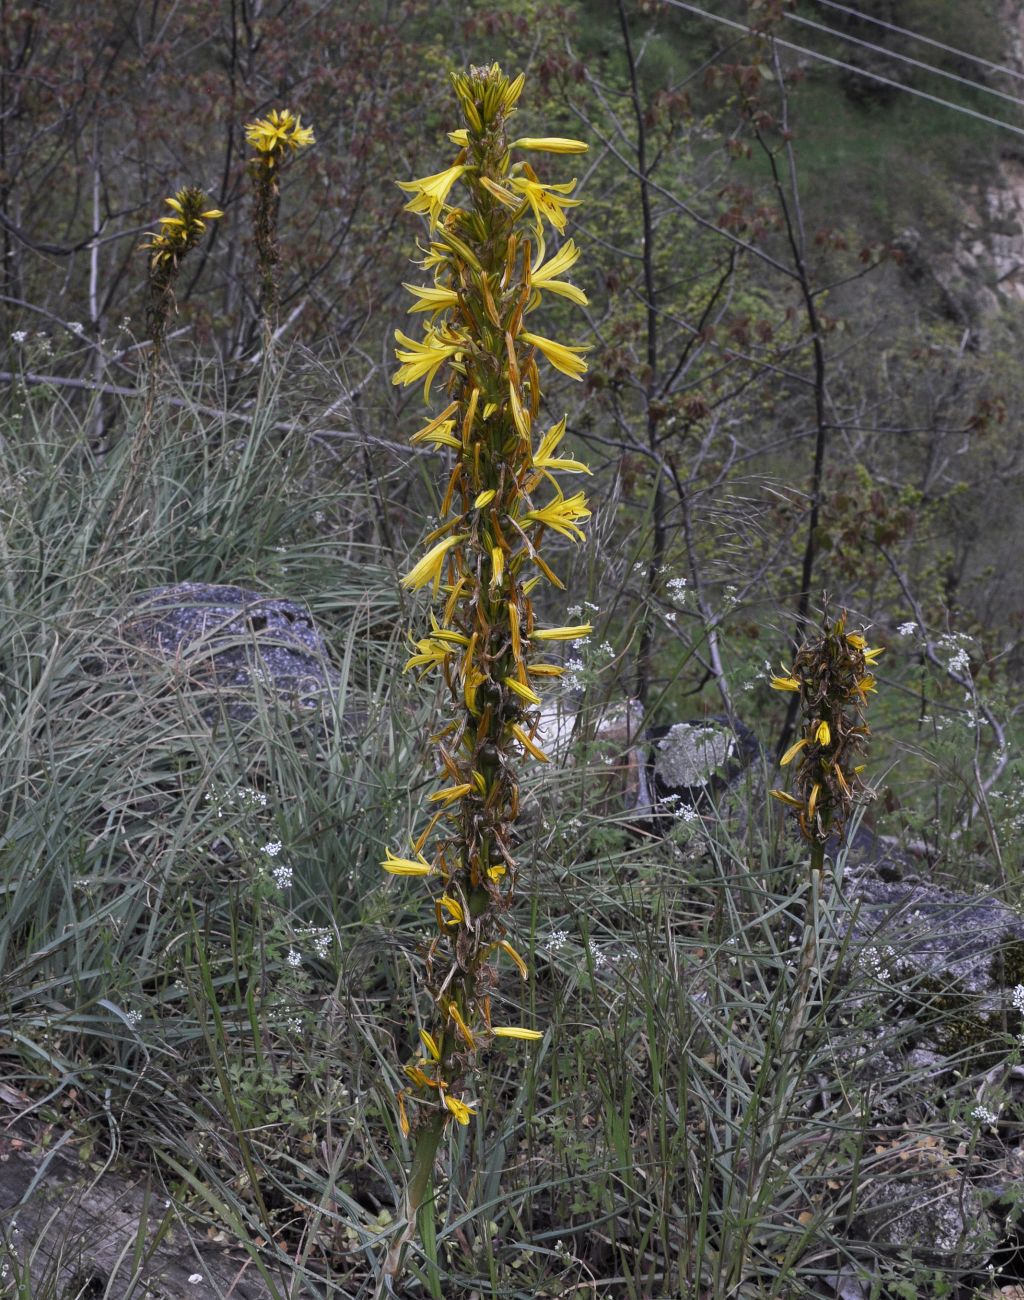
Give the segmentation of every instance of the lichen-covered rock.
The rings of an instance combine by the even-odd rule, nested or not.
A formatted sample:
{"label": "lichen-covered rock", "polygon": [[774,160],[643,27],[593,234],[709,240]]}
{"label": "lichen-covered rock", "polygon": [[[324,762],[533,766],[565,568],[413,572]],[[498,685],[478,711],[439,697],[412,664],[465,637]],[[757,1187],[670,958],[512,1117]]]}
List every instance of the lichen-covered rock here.
{"label": "lichen-covered rock", "polygon": [[[129,1300],[212,1300],[229,1294],[237,1300],[267,1300],[280,1294],[280,1278],[271,1290],[254,1269],[246,1269],[246,1254],[239,1244],[233,1251],[212,1245],[196,1230],[189,1233],[176,1213],[169,1231],[159,1232],[165,1211],[143,1186],[114,1174],[94,1175],[88,1167],[51,1150],[45,1156],[30,1154],[36,1142],[17,1139],[7,1144],[0,1167],[0,1286],[17,1271],[27,1288],[19,1294],[67,1299],[91,1296],[124,1297]],[[274,1274],[274,1262],[268,1257],[266,1267]],[[136,1269],[136,1249],[144,1246]]]}
{"label": "lichen-covered rock", "polygon": [[991,897],[960,894],[929,883],[883,881],[868,873],[857,873],[848,880],[850,902],[857,905],[852,937],[854,943],[891,951],[917,973],[934,976],[965,994],[982,995],[1024,983],[1024,921],[1010,908]]}
{"label": "lichen-covered rock", "polygon": [[864,1179],[858,1199],[859,1211],[852,1226],[853,1235],[887,1251],[905,1253],[927,1265],[973,1270],[984,1266],[996,1244],[996,1234],[975,1187],[948,1160],[931,1136],[923,1135],[919,1146],[903,1144],[883,1166],[874,1168],[872,1177]]}
{"label": "lichen-covered rock", "polygon": [[190,688],[216,696],[202,710],[210,721],[222,710],[233,720],[250,720],[257,712],[253,700],[259,690],[267,691],[299,710],[316,709],[338,683],[338,673],[330,666],[326,644],[307,609],[292,601],[273,597],[242,587],[183,582],[138,593],[119,630],[124,641],[183,669]]}
{"label": "lichen-covered rock", "polygon": [[648,781],[652,805],[656,808],[664,805],[667,810],[680,803],[693,807],[721,795],[736,783],[759,754],[759,746],[751,730],[739,722],[731,723],[726,718],[712,717],[704,720],[679,722],[670,726],[653,728],[646,733],[650,746],[648,765]]}

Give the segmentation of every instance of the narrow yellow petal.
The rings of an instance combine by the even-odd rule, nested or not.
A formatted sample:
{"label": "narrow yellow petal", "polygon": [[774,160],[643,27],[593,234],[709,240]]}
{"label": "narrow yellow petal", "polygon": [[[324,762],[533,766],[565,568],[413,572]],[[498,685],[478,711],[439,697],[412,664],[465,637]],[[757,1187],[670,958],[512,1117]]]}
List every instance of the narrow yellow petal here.
{"label": "narrow yellow petal", "polygon": [[818,799],[821,791],[821,787],[820,783],[815,783],[808,801],[807,812],[809,818],[813,818]]}
{"label": "narrow yellow petal", "polygon": [[465,1126],[469,1124],[469,1119],[471,1115],[476,1113],[474,1109],[461,1101],[443,1092],[443,1098],[445,1105],[459,1123]]}
{"label": "narrow yellow petal", "polygon": [[493,1027],[493,1032],[496,1037],[500,1037],[534,1041],[541,1040],[544,1036],[543,1032],[515,1026],[506,1026],[502,1027]]}
{"label": "narrow yellow petal", "polygon": [[588,635],[593,631],[593,625],[587,624],[567,626],[544,629],[535,629],[531,634],[531,640],[576,640]]}
{"label": "narrow yellow petal", "polygon": [[414,860],[398,857],[387,850],[385,861],[380,864],[383,869],[391,874],[399,876],[424,876],[432,874],[433,868],[421,854]]}
{"label": "narrow yellow petal", "polygon": [[437,1062],[441,1059],[440,1051],[435,1039],[427,1030],[420,1028],[419,1035],[430,1056]]}
{"label": "narrow yellow petal", "polygon": [[456,924],[461,924],[465,918],[464,911],[461,905],[458,901],[445,893],[439,900],[439,906],[451,917],[451,921]]}
{"label": "narrow yellow petal", "polygon": [[805,738],[797,742],[789,748],[780,760],[780,766],[787,766],[795,756],[802,749],[808,744],[808,740]]}
{"label": "narrow yellow petal", "polygon": [[527,149],[557,153],[576,154],[588,151],[589,147],[586,143],[578,140],[558,137],[521,137],[511,143],[509,147]]}
{"label": "narrow yellow petal", "polygon": [[448,1014],[455,1023],[459,1033],[470,1048],[475,1047],[475,1041],[473,1035],[454,1002],[450,1002],[447,1007]]}
{"label": "narrow yellow petal", "polygon": [[579,354],[589,349],[586,345],[565,345],[544,336],[537,335],[523,330],[520,335],[523,341],[536,347],[555,368],[572,378],[580,380],[588,368],[587,363]]}
{"label": "narrow yellow petal", "polygon": [[504,678],[504,684],[520,698],[526,702],[533,705],[540,705],[541,701],[540,697],[528,686],[519,681],[515,677],[508,676]]}
{"label": "narrow yellow petal", "polygon": [[491,549],[492,574],[489,585],[492,588],[500,587],[504,572],[504,551],[500,546],[496,546]]}
{"label": "narrow yellow petal", "polygon": [[521,976],[524,980],[528,978],[529,971],[525,961],[509,942],[500,939],[496,945],[503,950],[510,958],[518,968]]}
{"label": "narrow yellow petal", "polygon": [[471,783],[464,783],[435,792],[428,797],[428,802],[439,802],[448,805],[460,799],[474,788]]}
{"label": "narrow yellow petal", "polygon": [[512,733],[526,751],[539,761],[544,762],[550,762],[549,756],[536,745],[522,727],[517,724],[513,724],[510,729]]}
{"label": "narrow yellow petal", "polygon": [[442,569],[448,551],[466,538],[464,534],[455,534],[434,545],[401,580],[401,585],[408,590],[417,590],[431,582],[439,583]]}

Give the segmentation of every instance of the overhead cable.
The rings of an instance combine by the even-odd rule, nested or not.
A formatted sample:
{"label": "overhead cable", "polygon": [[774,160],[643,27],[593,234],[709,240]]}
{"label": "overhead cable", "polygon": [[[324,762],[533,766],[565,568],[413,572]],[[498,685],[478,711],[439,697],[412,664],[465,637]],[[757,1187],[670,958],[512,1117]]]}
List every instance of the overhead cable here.
{"label": "overhead cable", "polygon": [[[857,66],[810,48],[803,46],[774,35],[772,39],[776,45],[891,88],[1007,131],[1024,138],[1024,129],[1004,120],[995,118],[967,106],[953,102],[872,71]],[[758,35],[749,25],[704,10],[683,0],[664,0],[667,4],[718,24],[753,35]]]}
{"label": "overhead cable", "polygon": [[926,62],[862,39],[794,13],[787,13],[783,16],[788,20],[826,34],[842,41],[846,41],[893,60],[901,62],[926,71],[934,75],[957,83],[1024,108],[1024,102],[1015,96]]}
{"label": "overhead cable", "polygon": [[982,57],[949,45],[929,37],[851,8],[834,0],[814,0],[814,2],[831,9],[840,11],[864,22],[876,25],[979,65],[999,74],[1007,76],[1024,82],[1024,73],[990,61]]}

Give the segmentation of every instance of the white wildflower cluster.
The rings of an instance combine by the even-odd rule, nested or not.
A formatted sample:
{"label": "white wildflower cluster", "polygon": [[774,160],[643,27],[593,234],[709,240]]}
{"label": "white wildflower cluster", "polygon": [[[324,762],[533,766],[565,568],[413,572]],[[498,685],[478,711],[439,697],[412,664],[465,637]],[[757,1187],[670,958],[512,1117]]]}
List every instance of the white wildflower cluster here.
{"label": "white wildflower cluster", "polygon": [[562,679],[563,685],[570,691],[582,691],[584,687],[585,664],[582,658],[575,656],[566,661],[564,665],[564,673]]}
{"label": "white wildflower cluster", "polygon": [[1024,778],[1017,776],[1003,791],[990,791],[989,796],[990,801],[1000,803],[1003,815],[1006,819],[1005,825],[1010,832],[1024,832]]}
{"label": "white wildflower cluster", "polygon": [[685,800],[684,796],[678,793],[669,793],[658,800],[659,809],[671,813],[676,820],[688,823],[699,821],[699,813]]}
{"label": "white wildflower cluster", "polygon": [[969,675],[970,667],[970,657],[969,648],[973,643],[971,637],[958,633],[950,633],[940,638],[936,644],[937,650],[947,655],[946,666],[948,671],[961,676]]}
{"label": "white wildflower cluster", "polygon": [[74,335],[81,336],[84,332],[85,327],[83,323],[78,321],[68,322],[68,328]]}
{"label": "white wildflower cluster", "polygon": [[222,819],[236,809],[244,811],[254,811],[268,807],[268,795],[251,787],[242,787],[236,791],[213,794],[206,792],[205,801],[214,805],[217,818]]}
{"label": "white wildflower cluster", "polygon": [[277,889],[282,891],[290,887],[293,882],[293,868],[284,864],[276,864],[272,870],[272,878]]}
{"label": "white wildflower cluster", "polygon": [[549,952],[557,952],[564,946],[568,939],[568,932],[565,930],[553,930],[544,941],[542,946]]}
{"label": "white wildflower cluster", "polygon": [[918,628],[918,624],[914,621],[908,621],[898,625],[896,632],[901,637],[906,637],[913,636],[916,632]]}
{"label": "white wildflower cluster", "polygon": [[886,982],[890,980],[892,973],[892,964],[897,958],[896,950],[888,945],[882,948],[878,948],[873,946],[865,947],[858,956],[857,963],[862,971],[881,982]]}
{"label": "white wildflower cluster", "polygon": [[666,584],[669,599],[680,608],[684,608],[688,593],[687,589],[688,583],[686,577],[676,576],[669,579]]}
{"label": "white wildflower cluster", "polygon": [[287,962],[290,967],[297,968],[301,966],[302,962],[302,957],[300,952],[291,947],[287,955]]}
{"label": "white wildflower cluster", "polygon": [[281,841],[270,841],[263,845],[262,852],[272,857],[276,857],[280,852],[283,846]]}
{"label": "white wildflower cluster", "polygon": [[24,330],[16,330],[11,334],[11,338],[16,344],[21,345],[28,339],[28,332]]}
{"label": "white wildflower cluster", "polygon": [[1018,984],[1013,990],[1011,998],[1014,1007],[1018,1013],[1024,1016],[1024,984]]}
{"label": "white wildflower cluster", "polygon": [[979,1123],[987,1125],[992,1125],[996,1123],[997,1117],[992,1111],[983,1105],[979,1104],[971,1111],[971,1117]]}
{"label": "white wildflower cluster", "polygon": [[142,1018],[142,1014],[138,1009],[134,1009],[127,1012],[125,1018],[131,1028],[135,1029],[141,1024]]}
{"label": "white wildflower cluster", "polygon": [[607,956],[597,945],[592,938],[588,943],[588,952],[595,970],[600,970],[606,968],[609,964],[609,960]]}
{"label": "white wildflower cluster", "polygon": [[305,930],[305,937],[310,943],[317,958],[324,960],[329,954],[333,941],[333,934],[328,928],[318,927]]}

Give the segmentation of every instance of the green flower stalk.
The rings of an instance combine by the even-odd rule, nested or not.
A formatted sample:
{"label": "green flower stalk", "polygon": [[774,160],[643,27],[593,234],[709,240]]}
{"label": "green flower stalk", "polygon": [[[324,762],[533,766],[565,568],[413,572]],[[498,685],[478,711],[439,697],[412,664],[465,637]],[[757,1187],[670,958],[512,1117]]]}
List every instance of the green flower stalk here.
{"label": "green flower stalk", "polygon": [[[150,234],[148,243],[142,246],[148,253],[148,285],[147,326],[151,341],[147,376],[146,397],[140,421],[132,439],[125,476],[96,561],[98,567],[123,528],[125,515],[137,502],[150,454],[153,418],[163,359],[167,324],[175,307],[174,286],[185,259],[206,234],[209,222],[222,218],[223,211],[209,206],[207,195],[199,187],[184,187],[165,200],[172,213],[159,218],[159,229]],[[136,517],[136,527],[145,529],[147,512],[144,508]]]}
{"label": "green flower stalk", "polygon": [[406,855],[388,853],[381,867],[392,875],[420,877],[429,891],[437,928],[422,970],[431,1013],[413,1056],[402,1066],[409,1085],[396,1096],[399,1126],[414,1141],[404,1229],[385,1264],[385,1279],[393,1277],[428,1192],[437,1148],[447,1123],[468,1124],[477,1107],[473,1086],[482,1054],[495,1038],[540,1039],[541,1030],[493,1023],[491,999],[503,961],[527,979],[528,967],[509,939],[508,915],[518,876],[515,829],[523,763],[549,761],[537,736],[541,687],[563,669],[543,656],[549,642],[586,636],[590,625],[538,628],[530,595],[539,582],[564,587],[542,552],[554,533],[579,543],[590,511],[582,491],[566,497],[556,475],[591,472],[562,448],[565,418],[535,439],[544,362],[578,380],[587,369],[581,349],[529,331],[525,323],[551,294],[585,305],[585,294],[565,279],[580,255],[571,239],[548,254],[548,226],[562,234],[575,182],[541,182],[520,151],[583,152],[584,143],[558,138],[507,139],[524,78],[510,79],[495,65],[452,76],[466,126],[449,134],[459,152],[446,170],[400,185],[411,197],[406,209],[424,216],[430,238],[419,266],[432,273],[432,284],[406,284],[414,300],[409,313],[426,317],[422,339],[396,331],[397,385],[423,382],[426,401],[435,382],[444,387],[444,405],[410,440],[434,448],[450,463],[439,525],[426,539],[427,550],[401,581],[411,591],[431,587],[435,602],[428,633],[415,641],[405,669],[442,676],[450,718],[433,739],[440,786],[427,800],[426,819]]}
{"label": "green flower stalk", "polygon": [[279,298],[279,278],[281,258],[278,234],[280,195],[279,179],[281,165],[288,156],[315,143],[313,128],[301,126],[301,117],[286,109],[274,109],[266,117],[247,124],[245,128],[246,139],[256,152],[249,162],[249,170],[254,182],[255,195],[254,232],[262,293],[261,304],[264,324],[265,344],[269,341],[276,323]]}
{"label": "green flower stalk", "polygon": [[208,200],[204,192],[197,187],[184,187],[164,201],[172,210],[171,215],[159,218],[160,231],[151,234],[149,245],[144,245],[149,251],[149,285],[148,326],[152,342],[151,356],[154,370],[161,360],[167,323],[174,306],[173,287],[185,258],[200,242],[207,229],[207,222],[221,218],[224,214],[221,210],[207,206]]}
{"label": "green flower stalk", "polygon": [[[803,837],[810,842],[810,871],[803,923],[803,940],[789,1009],[776,1054],[776,1097],[755,1163],[762,1166],[773,1159],[782,1124],[801,1073],[802,1039],[812,1020],[814,980],[820,978],[818,905],[827,843],[832,834],[842,843],[853,807],[873,797],[860,780],[865,766],[857,761],[870,734],[865,715],[868,695],[876,690],[872,668],[883,649],[868,647],[863,634],[847,632],[845,612],[833,623],[825,612],[819,634],[803,643],[796,653],[792,669],[772,678],[771,684],[776,690],[799,693],[802,735],[779,760],[785,768],[800,758],[795,770],[794,793],[774,788],[769,794],[794,811]],[[737,1277],[742,1268],[742,1260],[737,1262]]]}

